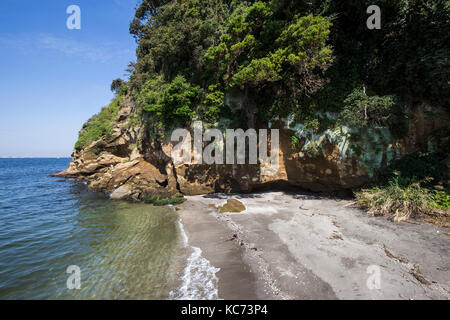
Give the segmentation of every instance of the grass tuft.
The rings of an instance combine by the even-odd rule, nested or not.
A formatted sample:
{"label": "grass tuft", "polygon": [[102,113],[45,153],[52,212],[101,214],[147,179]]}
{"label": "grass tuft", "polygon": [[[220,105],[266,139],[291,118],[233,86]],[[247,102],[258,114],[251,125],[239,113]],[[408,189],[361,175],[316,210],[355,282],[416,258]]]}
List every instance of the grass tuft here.
{"label": "grass tuft", "polygon": [[448,185],[447,169],[448,152],[440,152],[431,153],[417,153],[408,155],[396,161],[388,167],[379,172],[376,184],[364,189],[354,192],[359,206],[366,208],[369,215],[376,216],[381,215],[386,216],[395,221],[403,221],[413,218],[421,218],[425,221],[442,226],[450,226],[450,189]]}
{"label": "grass tuft", "polygon": [[388,186],[378,186],[368,189],[364,189],[356,193],[356,199],[361,206],[368,208],[368,214],[373,216],[382,215],[390,217],[396,222],[403,221],[421,214],[433,215],[433,210],[430,205],[433,201],[433,195],[431,191],[420,186],[420,183],[413,183],[403,187],[398,182],[398,178],[394,178],[388,182]]}

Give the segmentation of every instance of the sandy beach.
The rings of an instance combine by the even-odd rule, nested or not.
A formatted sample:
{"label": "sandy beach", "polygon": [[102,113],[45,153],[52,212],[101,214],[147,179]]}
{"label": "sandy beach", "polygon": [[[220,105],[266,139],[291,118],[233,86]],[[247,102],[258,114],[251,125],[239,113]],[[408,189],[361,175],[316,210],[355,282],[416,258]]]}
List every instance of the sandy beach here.
{"label": "sandy beach", "polygon": [[[178,212],[191,246],[201,247],[202,255],[214,267],[220,269],[217,273],[219,299],[450,299],[450,230],[427,224],[405,223],[394,223],[383,218],[365,216],[363,211],[352,207],[352,201],[303,193],[277,192],[262,192],[250,194],[219,194],[188,197]],[[216,208],[232,198],[243,203],[247,209],[238,213],[220,213]],[[373,282],[374,276],[378,276],[378,281]]]}

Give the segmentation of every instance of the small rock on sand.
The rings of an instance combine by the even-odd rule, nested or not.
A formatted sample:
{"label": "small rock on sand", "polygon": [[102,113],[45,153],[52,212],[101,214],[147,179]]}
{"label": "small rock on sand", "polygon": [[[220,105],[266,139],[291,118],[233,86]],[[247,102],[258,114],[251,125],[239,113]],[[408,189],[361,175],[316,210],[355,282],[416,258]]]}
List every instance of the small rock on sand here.
{"label": "small rock on sand", "polygon": [[228,199],[226,205],[225,203],[222,207],[221,205],[219,212],[221,213],[230,212],[241,212],[245,210],[246,208],[244,204],[238,200],[234,199]]}

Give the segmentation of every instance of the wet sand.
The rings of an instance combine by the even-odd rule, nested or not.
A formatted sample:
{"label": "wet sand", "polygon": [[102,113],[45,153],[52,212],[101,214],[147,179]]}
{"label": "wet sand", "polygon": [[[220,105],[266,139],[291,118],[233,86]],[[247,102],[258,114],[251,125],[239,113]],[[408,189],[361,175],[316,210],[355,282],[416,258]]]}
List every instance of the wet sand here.
{"label": "wet sand", "polygon": [[182,209],[179,213],[184,229],[188,236],[189,245],[201,248],[203,257],[207,259],[213,266],[221,269],[216,275],[219,279],[218,291],[219,299],[269,299],[273,297],[264,293],[259,287],[260,283],[248,263],[244,262],[244,257],[245,251],[234,241],[233,234],[226,224],[220,222],[211,208],[199,201],[191,200],[182,205]]}
{"label": "wet sand", "polygon": [[[218,295],[220,299],[450,299],[450,243],[449,230],[428,224],[394,223],[382,217],[368,217],[360,210],[351,207],[352,201],[306,194],[282,192],[264,192],[245,195],[222,194],[187,197],[179,213],[190,243],[202,249],[202,255],[220,270],[217,274],[219,281]],[[220,214],[213,206],[222,205],[229,198],[239,199],[247,208],[242,213],[230,213]],[[379,270],[379,281],[372,281]]]}

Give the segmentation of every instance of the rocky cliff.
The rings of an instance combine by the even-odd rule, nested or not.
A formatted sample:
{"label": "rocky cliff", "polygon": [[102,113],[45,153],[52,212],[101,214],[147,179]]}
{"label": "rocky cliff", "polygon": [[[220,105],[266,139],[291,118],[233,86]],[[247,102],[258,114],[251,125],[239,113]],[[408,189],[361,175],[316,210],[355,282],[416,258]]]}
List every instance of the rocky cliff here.
{"label": "rocky cliff", "polygon": [[[131,99],[125,99],[114,120],[113,133],[108,137],[103,137],[72,153],[72,161],[67,169],[53,175],[75,178],[88,184],[89,189],[109,193],[113,199],[123,198],[141,200],[152,195],[168,198],[173,196],[203,194],[221,192],[250,192],[258,189],[295,187],[318,192],[344,194],[372,180],[377,170],[406,154],[433,148],[433,138],[442,126],[436,119],[442,118],[445,111],[434,113],[434,117],[427,117],[427,107],[420,106],[413,109],[408,120],[408,134],[402,138],[395,138],[387,128],[372,129],[363,131],[341,126],[318,133],[310,132],[300,123],[293,123],[291,119],[279,120],[268,126],[280,129],[279,169],[274,175],[261,176],[259,165],[224,165],[189,164],[175,165],[170,157],[173,144],[169,139],[155,139],[151,137],[149,128],[139,125],[130,125],[130,120],[139,114]],[[292,137],[296,137],[294,144]]]}
{"label": "rocky cliff", "polygon": [[[110,193],[113,198],[144,199],[149,196],[171,197],[176,195],[221,192],[248,192],[260,188],[298,187],[318,192],[345,193],[375,179],[378,170],[407,154],[415,152],[441,151],[437,161],[448,158],[449,46],[449,4],[442,1],[383,1],[380,9],[391,14],[383,16],[383,28],[376,30],[368,29],[366,24],[368,3],[364,1],[303,1],[297,0],[241,1],[195,0],[163,1],[141,0],[130,26],[130,32],[137,41],[136,60],[128,65],[129,79],[115,79],[110,88],[117,94],[112,103],[88,121],[81,130],[69,168],[57,175],[71,177],[88,182],[89,188]],[[261,175],[266,168],[258,165],[175,165],[170,156],[173,145],[168,139],[173,129],[191,125],[201,120],[206,126],[221,129],[253,128],[257,129],[278,128],[280,132],[279,168],[273,175]],[[432,188],[429,178],[445,190],[448,178],[438,174],[443,170],[441,164],[425,171],[427,160],[422,160],[421,170],[413,168],[404,174],[401,189],[419,184]],[[445,192],[436,200],[435,189],[428,192],[442,207],[449,195]],[[392,172],[391,182],[399,177]],[[420,179],[415,177],[421,171]]]}

